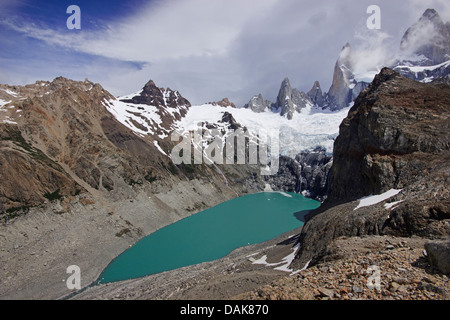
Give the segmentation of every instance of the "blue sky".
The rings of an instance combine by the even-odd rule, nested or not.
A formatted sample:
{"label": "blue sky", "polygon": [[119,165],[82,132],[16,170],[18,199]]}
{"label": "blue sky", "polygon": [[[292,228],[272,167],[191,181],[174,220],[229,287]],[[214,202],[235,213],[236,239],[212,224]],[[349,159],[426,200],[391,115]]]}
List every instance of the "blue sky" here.
{"label": "blue sky", "polygon": [[[254,94],[262,93],[267,99],[274,100],[283,77],[289,77],[292,85],[306,92],[311,88],[315,80],[319,80],[324,91],[328,90],[331,83],[334,65],[341,48],[347,42],[368,57],[367,61],[382,61],[388,53],[395,51],[404,32],[429,7],[437,9],[444,21],[450,20],[450,7],[445,0],[374,1],[370,0],[325,0],[316,2],[305,0],[147,0],[112,1],[60,0],[56,1],[38,0],[0,0],[0,83],[25,85],[40,80],[51,80],[61,75],[76,80],[88,79],[101,84],[114,95],[122,95],[138,91],[151,78],[158,86],[176,89],[194,104],[217,100],[227,97],[239,105],[246,103]],[[367,7],[372,4],[378,4],[382,11],[382,29],[369,31],[366,27]],[[69,5],[78,5],[81,10],[81,30],[68,30],[66,26],[67,15],[66,10]]]}

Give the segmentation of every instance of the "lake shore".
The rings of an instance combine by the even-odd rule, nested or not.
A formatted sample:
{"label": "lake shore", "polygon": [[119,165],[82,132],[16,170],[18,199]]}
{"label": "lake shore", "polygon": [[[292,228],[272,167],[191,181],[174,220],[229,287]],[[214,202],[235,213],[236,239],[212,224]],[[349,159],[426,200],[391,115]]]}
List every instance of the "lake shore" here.
{"label": "lake shore", "polygon": [[98,285],[89,288],[70,298],[77,300],[115,299],[122,300],[137,300],[141,299],[158,300],[184,300],[188,299],[201,300],[217,300],[226,299],[254,289],[288,275],[288,272],[278,270],[263,264],[253,264],[254,259],[267,255],[266,263],[281,263],[283,258],[292,253],[300,227],[263,243],[238,248],[223,258],[216,260],[161,273],[142,278]]}

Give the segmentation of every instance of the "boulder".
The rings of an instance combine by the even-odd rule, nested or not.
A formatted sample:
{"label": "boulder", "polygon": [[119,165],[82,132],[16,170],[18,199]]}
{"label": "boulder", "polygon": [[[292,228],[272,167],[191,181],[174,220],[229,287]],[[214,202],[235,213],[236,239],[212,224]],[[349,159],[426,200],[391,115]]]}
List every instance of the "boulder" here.
{"label": "boulder", "polygon": [[450,274],[450,238],[445,240],[432,240],[425,243],[425,248],[430,265],[434,267],[444,274]]}

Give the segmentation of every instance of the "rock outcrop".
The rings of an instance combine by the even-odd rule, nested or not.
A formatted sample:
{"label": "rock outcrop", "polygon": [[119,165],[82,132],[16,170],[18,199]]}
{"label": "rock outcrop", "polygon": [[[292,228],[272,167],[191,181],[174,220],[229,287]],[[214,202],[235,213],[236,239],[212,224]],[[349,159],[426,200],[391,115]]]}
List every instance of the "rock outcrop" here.
{"label": "rock outcrop", "polygon": [[[278,94],[277,99],[275,103],[265,100],[261,94],[255,96],[243,107],[258,113],[269,111],[276,113],[290,120],[292,119],[295,113],[301,113],[303,109],[309,106],[313,106],[312,98],[307,94],[298,90],[298,89],[292,87],[288,78],[285,78],[282,82]],[[314,92],[314,99],[319,99],[318,93]],[[320,84],[319,89],[320,91]]]}
{"label": "rock outcrop", "polygon": [[333,110],[340,108],[346,107],[351,100],[352,95],[350,87],[353,79],[352,52],[351,46],[348,42],[342,49],[337,61],[335,65],[333,76],[332,84],[328,92],[328,95],[331,101],[330,109]]}
{"label": "rock outcrop", "polygon": [[426,242],[424,246],[427,254],[427,257],[430,263],[430,265],[434,267],[441,272],[448,275],[450,274],[450,239],[446,239],[448,240],[444,240],[438,241],[438,240]]}
{"label": "rock outcrop", "polygon": [[216,105],[222,107],[227,107],[236,108],[235,104],[232,102],[227,98],[223,98],[221,101],[215,102],[209,102],[209,104],[216,106]]}
{"label": "rock outcrop", "polygon": [[401,41],[400,48],[400,56],[393,66],[394,70],[411,79],[423,82],[444,81],[448,81],[448,77],[450,73],[450,22],[444,23],[438,13],[433,9],[427,9],[419,20],[406,31]]}
{"label": "rock outcrop", "polygon": [[327,197],[329,186],[331,169],[333,162],[333,158],[331,154],[327,154],[324,148],[319,147],[309,152],[302,152],[295,157],[295,160],[302,166],[301,177],[301,190],[304,195],[323,202]]}
{"label": "rock outcrop", "polygon": [[314,150],[301,152],[294,158],[284,156],[280,156],[279,163],[279,169],[277,174],[270,176],[265,176],[264,181],[269,184],[272,190],[300,193],[310,198],[320,201],[325,201],[328,192],[330,171],[333,161],[331,155],[326,153],[324,149],[319,147]]}
{"label": "rock outcrop", "polygon": [[321,108],[323,107],[326,101],[326,94],[323,93],[320,85],[319,81],[315,81],[314,85],[313,86],[310,91],[308,91],[307,95],[314,104]]}
{"label": "rock outcrop", "polygon": [[272,105],[272,102],[265,100],[261,94],[260,94],[253,97],[252,98],[244,107],[244,108],[249,109],[256,113],[261,113],[267,111],[269,111]]}
{"label": "rock outcrop", "polygon": [[312,104],[307,95],[303,92],[300,92],[297,88],[292,88],[289,79],[285,78],[282,83],[277,97],[276,103],[272,105],[272,110],[277,112],[279,111],[281,116],[286,116],[289,120],[293,118],[295,112],[301,113],[301,110]]}
{"label": "rock outcrop", "polygon": [[143,88],[140,92],[134,95],[105,100],[103,103],[111,113],[113,113],[120,122],[134,131],[138,131],[143,135],[150,135],[154,138],[167,136],[174,128],[174,123],[184,117],[191,106],[190,102],[186,99],[177,91],[172,90],[169,88],[158,88],[151,79]]}
{"label": "rock outcrop", "polygon": [[442,20],[437,11],[433,9],[427,9],[419,20],[410,27],[405,33],[401,41],[400,48],[403,55],[421,57],[421,65],[437,65],[449,60],[450,60],[450,23],[445,24]]}
{"label": "rock outcrop", "polygon": [[[312,265],[326,258],[328,245],[336,238],[344,236],[381,235],[410,236],[415,235],[428,238],[437,238],[450,235],[450,220],[449,165],[450,87],[444,84],[423,84],[406,78],[391,69],[385,68],[375,78],[371,85],[359,96],[347,117],[340,126],[340,133],[335,143],[329,195],[323,206],[311,216],[302,230],[299,241],[302,245],[295,263],[299,266],[304,265],[309,261]],[[390,190],[402,190],[399,193],[368,206],[357,207],[363,197],[381,194]]]}

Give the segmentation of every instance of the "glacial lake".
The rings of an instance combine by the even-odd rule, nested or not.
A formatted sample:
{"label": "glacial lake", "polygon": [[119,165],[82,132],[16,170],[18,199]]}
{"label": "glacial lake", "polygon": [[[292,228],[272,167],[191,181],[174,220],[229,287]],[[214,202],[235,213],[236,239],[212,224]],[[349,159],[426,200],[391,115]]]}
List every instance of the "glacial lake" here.
{"label": "glacial lake", "polygon": [[263,192],[244,196],[233,199],[164,227],[142,239],[121,254],[108,265],[99,278],[99,283],[105,283],[143,277],[149,275],[222,258],[237,248],[252,244],[260,243],[269,240],[303,225],[304,215],[320,206],[320,202],[305,197],[296,193],[276,192]]}

